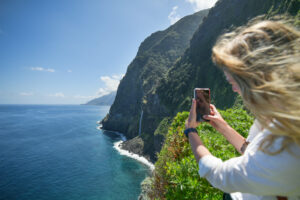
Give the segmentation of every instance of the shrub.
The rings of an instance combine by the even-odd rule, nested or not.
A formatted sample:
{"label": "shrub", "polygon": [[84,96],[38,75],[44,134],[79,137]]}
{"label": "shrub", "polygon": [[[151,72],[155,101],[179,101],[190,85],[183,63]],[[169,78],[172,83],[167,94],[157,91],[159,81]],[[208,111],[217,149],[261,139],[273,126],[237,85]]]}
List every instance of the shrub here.
{"label": "shrub", "polygon": [[[152,199],[222,199],[222,192],[219,190],[214,188],[204,179],[198,175],[198,166],[195,160],[187,139],[183,133],[185,121],[188,116],[189,112],[180,112],[174,119],[168,131],[164,145],[161,151],[158,155],[158,159],[155,165],[155,170],[153,174],[152,190],[149,195]],[[226,160],[239,155],[232,145],[228,143],[224,137],[219,133],[208,123],[203,123],[197,128],[201,138],[206,146],[212,154],[224,160]],[[228,123],[232,127],[245,137],[246,137],[249,129],[253,122],[253,117],[247,114],[246,110],[240,109],[227,109],[229,110],[219,112]]]}

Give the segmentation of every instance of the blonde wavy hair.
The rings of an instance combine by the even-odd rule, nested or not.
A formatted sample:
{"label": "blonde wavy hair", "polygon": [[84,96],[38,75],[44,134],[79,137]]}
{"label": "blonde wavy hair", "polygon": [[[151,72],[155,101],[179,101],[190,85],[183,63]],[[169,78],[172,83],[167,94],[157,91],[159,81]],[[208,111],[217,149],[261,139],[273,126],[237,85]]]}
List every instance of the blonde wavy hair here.
{"label": "blonde wavy hair", "polygon": [[[212,51],[213,51],[212,57],[214,62],[222,69],[230,74],[240,87],[243,100],[245,105],[253,114],[258,120],[263,127],[267,127],[272,132],[262,142],[260,148],[264,152],[272,155],[280,153],[292,143],[297,143],[300,147],[300,32],[282,21],[261,21],[257,23],[250,22],[247,26],[238,28],[233,32],[222,35],[218,40]],[[282,144],[280,149],[272,152],[270,148],[276,139],[283,136]],[[274,123],[274,127],[268,127],[271,121]]]}

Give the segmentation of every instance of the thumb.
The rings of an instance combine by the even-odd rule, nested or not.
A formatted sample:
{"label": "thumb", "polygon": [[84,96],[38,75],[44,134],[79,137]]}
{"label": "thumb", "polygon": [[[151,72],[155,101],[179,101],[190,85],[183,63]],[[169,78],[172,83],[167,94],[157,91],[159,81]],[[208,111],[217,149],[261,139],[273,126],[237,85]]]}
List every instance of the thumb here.
{"label": "thumb", "polygon": [[203,115],[203,118],[207,120],[212,120],[216,119],[216,117],[212,115]]}

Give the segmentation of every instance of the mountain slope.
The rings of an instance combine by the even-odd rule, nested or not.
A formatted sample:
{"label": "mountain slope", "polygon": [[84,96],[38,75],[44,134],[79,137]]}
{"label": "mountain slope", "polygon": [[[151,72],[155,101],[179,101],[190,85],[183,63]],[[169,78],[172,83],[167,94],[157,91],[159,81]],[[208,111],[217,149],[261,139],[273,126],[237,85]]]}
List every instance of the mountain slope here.
{"label": "mountain slope", "polygon": [[85,104],[83,105],[108,105],[108,106],[112,105],[115,99],[116,93],[117,92],[111,92],[111,93],[100,97],[95,99],[91,100]]}
{"label": "mountain slope", "polygon": [[244,25],[251,19],[259,15],[266,14],[265,19],[275,14],[285,13],[289,13],[293,15],[299,14],[299,0],[219,0],[213,8],[211,8],[208,15],[194,35],[190,42],[190,46],[182,57],[170,70],[168,74],[158,88],[158,95],[162,103],[168,108],[169,112],[174,115],[179,111],[188,110],[193,92],[193,88],[198,87],[206,87],[211,88],[212,102],[219,108],[227,108],[233,105],[236,95],[232,92],[231,88],[225,79],[223,73],[212,63],[211,56],[211,50],[219,35],[234,27]]}

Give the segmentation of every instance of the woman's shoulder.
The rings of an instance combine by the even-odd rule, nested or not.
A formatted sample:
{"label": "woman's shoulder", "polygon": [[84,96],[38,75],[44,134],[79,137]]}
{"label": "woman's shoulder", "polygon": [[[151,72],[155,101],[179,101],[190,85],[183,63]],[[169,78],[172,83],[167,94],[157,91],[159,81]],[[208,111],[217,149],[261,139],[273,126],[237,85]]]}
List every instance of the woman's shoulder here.
{"label": "woman's shoulder", "polygon": [[286,137],[284,136],[280,136],[275,138],[272,144],[267,148],[268,152],[278,152],[279,150],[279,153],[269,154],[262,151],[260,147],[262,142],[263,141],[269,136],[273,133],[268,129],[264,129],[258,133],[257,134],[247,148],[245,153],[257,154],[261,155],[261,157],[270,159],[274,160],[278,160],[278,162],[286,161],[291,163],[298,163],[299,165],[298,166],[300,167],[300,146],[294,142],[289,143],[281,152],[280,150],[284,144]]}
{"label": "woman's shoulder", "polygon": [[246,138],[247,142],[252,142],[254,138],[258,135],[258,133],[262,131],[262,128],[258,120],[256,119],[255,119],[251,127],[250,128],[247,139]]}

